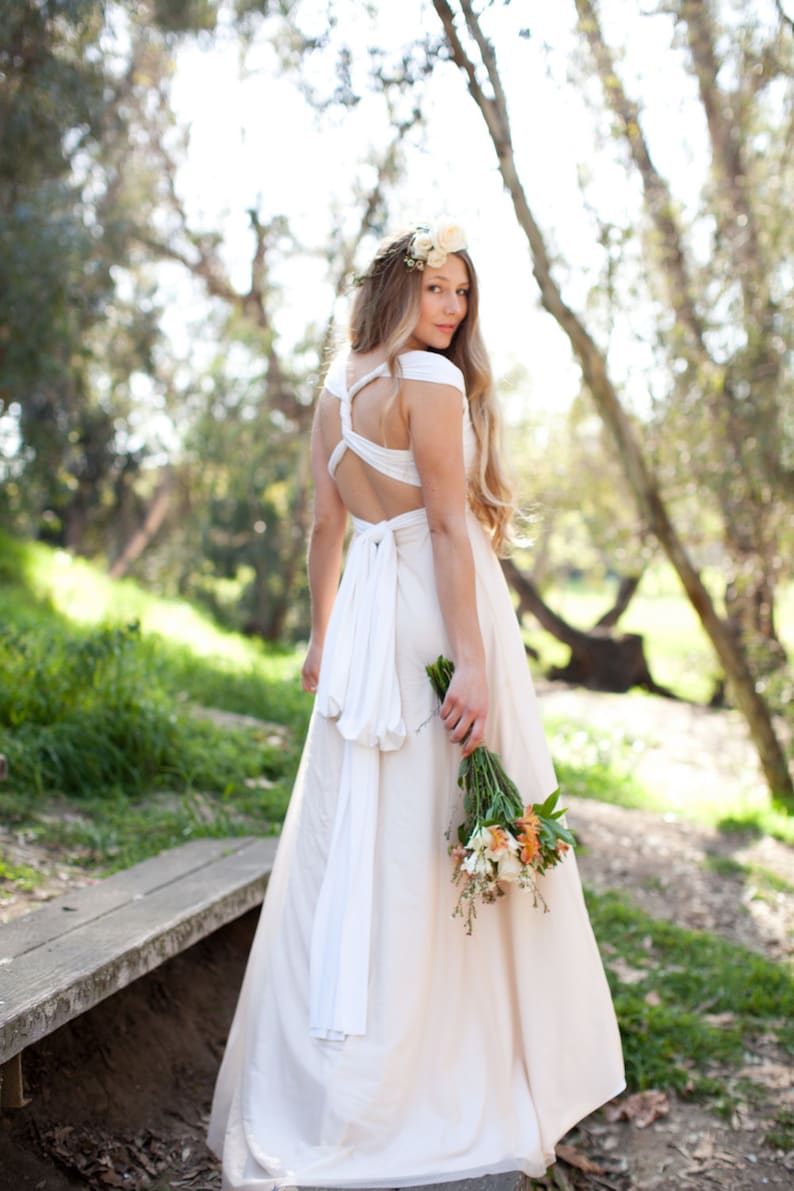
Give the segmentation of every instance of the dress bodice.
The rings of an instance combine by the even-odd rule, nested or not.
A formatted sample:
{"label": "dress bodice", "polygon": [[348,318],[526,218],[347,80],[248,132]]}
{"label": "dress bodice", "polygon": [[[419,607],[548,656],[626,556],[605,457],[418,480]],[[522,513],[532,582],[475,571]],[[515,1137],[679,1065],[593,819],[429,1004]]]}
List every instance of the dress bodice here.
{"label": "dress bodice", "polygon": [[[352,403],[356,395],[375,378],[392,376],[385,361],[359,379],[348,389],[347,370],[350,354],[349,349],[338,354],[332,363],[325,380],[325,389],[340,400],[342,436],[329,458],[328,469],[333,477],[346,450],[350,449],[366,463],[388,477],[418,487],[420,480],[412,450],[385,447],[357,433],[352,426]],[[429,351],[408,351],[398,357],[400,371],[399,380],[415,380],[452,386],[460,390],[463,406],[463,440],[464,462],[467,472],[473,461],[476,445],[465,392],[463,375],[460,369],[444,356]]]}

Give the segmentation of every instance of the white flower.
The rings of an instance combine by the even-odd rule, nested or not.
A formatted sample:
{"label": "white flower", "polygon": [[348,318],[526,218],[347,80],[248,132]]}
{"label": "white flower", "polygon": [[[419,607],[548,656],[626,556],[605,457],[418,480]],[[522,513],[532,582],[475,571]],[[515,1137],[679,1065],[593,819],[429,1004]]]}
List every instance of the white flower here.
{"label": "white flower", "polygon": [[434,269],[441,268],[446,262],[449,253],[458,251],[466,247],[466,238],[461,226],[448,219],[441,219],[432,230],[425,225],[419,225],[415,230],[404,258],[406,266],[411,270],[415,269],[421,272],[427,266]]}
{"label": "white flower", "polygon": [[434,231],[433,242],[436,247],[446,253],[453,253],[465,249],[467,245],[466,236],[461,226],[451,220],[443,219],[438,222]]}
{"label": "white flower", "polygon": [[522,874],[524,867],[515,852],[511,850],[506,850],[499,855],[498,864],[498,876],[500,880],[507,881],[518,881]]}
{"label": "white flower", "polygon": [[479,849],[470,853],[463,862],[461,866],[462,870],[471,876],[490,876],[492,873],[492,862],[488,857],[485,849]]}
{"label": "white flower", "polygon": [[434,243],[433,237],[429,232],[421,231],[416,232],[412,240],[410,250],[412,257],[419,259],[426,259],[429,252],[433,249]]}
{"label": "white flower", "polygon": [[489,827],[485,826],[481,826],[472,834],[465,846],[467,850],[486,852],[489,848],[491,843],[491,832]]}

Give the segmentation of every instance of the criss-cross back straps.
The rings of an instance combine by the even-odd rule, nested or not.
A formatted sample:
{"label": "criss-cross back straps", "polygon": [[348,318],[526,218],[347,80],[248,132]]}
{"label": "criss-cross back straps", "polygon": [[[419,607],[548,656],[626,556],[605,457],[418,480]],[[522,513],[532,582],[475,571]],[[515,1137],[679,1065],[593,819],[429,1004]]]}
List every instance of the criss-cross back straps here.
{"label": "criss-cross back straps", "polygon": [[340,400],[340,414],[342,426],[342,437],[335,447],[328,461],[328,470],[333,478],[346,449],[350,449],[367,464],[388,477],[413,486],[420,486],[421,482],[411,449],[400,449],[388,448],[376,443],[355,431],[352,425],[352,402],[355,396],[375,378],[389,375],[387,364],[383,362],[354,383]]}

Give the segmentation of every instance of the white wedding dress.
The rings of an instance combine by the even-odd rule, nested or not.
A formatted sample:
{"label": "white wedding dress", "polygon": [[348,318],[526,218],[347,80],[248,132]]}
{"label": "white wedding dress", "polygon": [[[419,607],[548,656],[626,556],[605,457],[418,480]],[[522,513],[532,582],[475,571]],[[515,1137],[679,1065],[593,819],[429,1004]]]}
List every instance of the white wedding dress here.
{"label": "white wedding dress", "polygon": [[[618,1030],[572,853],[541,881],[549,913],[533,907],[532,895],[513,886],[494,904],[481,908],[470,937],[452,912],[457,899],[445,832],[462,818],[456,781],[460,754],[441,725],[424,666],[449,649],[436,592],[427,517],[421,509],[379,524],[357,521],[325,646],[316,704],[215,1094],[208,1142],[223,1161],[223,1187],[229,1191],[269,1191],[289,1187],[391,1188],[417,1186],[514,1170],[539,1177],[553,1160],[555,1143],[579,1120],[622,1090],[624,1083]],[[499,564],[478,521],[468,516],[476,572],[478,613],[486,650],[489,688],[487,745],[498,752],[527,802],[543,800],[556,786],[516,618]],[[345,354],[331,366],[325,387],[341,401],[343,437],[328,466],[332,473],[347,448],[395,479],[419,483],[411,452],[385,449],[354,433],[351,400],[383,367],[347,391]],[[411,351],[399,357],[403,377],[463,387],[462,374],[445,356]],[[464,397],[464,453],[470,465],[475,444]]]}

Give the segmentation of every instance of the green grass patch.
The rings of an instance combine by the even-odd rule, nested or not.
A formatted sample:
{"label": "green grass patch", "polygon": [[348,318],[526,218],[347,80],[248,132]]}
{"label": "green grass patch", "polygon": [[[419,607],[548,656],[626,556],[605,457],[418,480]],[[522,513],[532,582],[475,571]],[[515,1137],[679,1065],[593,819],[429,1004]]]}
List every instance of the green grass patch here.
{"label": "green grass patch", "polygon": [[704,860],[705,867],[723,876],[741,879],[742,881],[752,883],[756,888],[758,897],[777,893],[790,894],[794,893],[794,885],[774,872],[760,865],[742,863],[731,857],[708,855]]}
{"label": "green grass patch", "polygon": [[748,1042],[763,1034],[774,1034],[781,1046],[794,1054],[794,977],[787,969],[710,933],[685,930],[669,923],[653,919],[616,893],[587,893],[587,904],[606,967],[622,1035],[628,1082],[633,1089],[671,1088],[682,1095],[708,1097],[721,1095],[720,1071],[727,1065],[739,1065]]}
{"label": "green grass patch", "polygon": [[290,786],[288,782],[278,782],[262,787],[260,778],[244,797],[201,793],[157,793],[138,800],[120,792],[83,800],[78,805],[49,802],[32,809],[26,804],[16,810],[34,825],[30,829],[37,840],[56,850],[68,863],[83,866],[104,875],[127,867],[196,838],[274,834],[278,832],[288,803]]}
{"label": "green grass patch", "polygon": [[788,1107],[782,1107],[775,1113],[775,1122],[773,1128],[767,1132],[765,1140],[771,1147],[787,1153],[794,1148],[794,1108]]}
{"label": "green grass patch", "polygon": [[[728,791],[717,785],[704,790],[690,785],[655,791],[635,776],[638,760],[657,742],[628,732],[592,727],[588,724],[554,716],[544,716],[544,726],[563,793],[594,799],[634,809],[669,815],[714,827],[726,833],[766,835],[794,844],[794,818],[774,807],[768,790],[759,783],[748,780],[743,788],[737,784]],[[620,696],[621,700],[645,700],[649,696],[637,691]]]}
{"label": "green grass patch", "polygon": [[60,794],[80,799],[118,790],[134,795],[162,788],[204,789],[214,791],[238,791],[245,779],[258,776],[281,777],[294,765],[298,747],[267,744],[267,730],[242,732],[194,719],[185,705],[186,698],[212,694],[216,701],[278,715],[293,724],[297,700],[278,695],[261,675],[225,673],[207,663],[188,662],[142,636],[139,624],[93,628],[52,625],[21,630],[0,630],[0,667],[7,677],[0,694],[0,722],[5,728],[4,750],[9,760],[9,792],[45,796]]}
{"label": "green grass patch", "polygon": [[709,855],[704,858],[704,866],[711,871],[728,878],[738,878],[743,879],[748,873],[748,867],[733,858],[716,855]]}
{"label": "green grass patch", "polygon": [[587,725],[556,717],[546,717],[543,722],[562,793],[593,799],[631,808],[662,812],[668,809],[668,803],[648,790],[634,775],[638,755],[647,747],[645,741],[626,733],[597,730]]}
{"label": "green grass patch", "polygon": [[[187,604],[152,597],[132,583],[114,583],[91,565],[34,544],[21,544],[0,534],[0,749],[8,758],[9,777],[2,790],[4,818],[33,830],[41,840],[75,852],[88,863],[120,867],[192,836],[275,830],[283,817],[313,701],[299,689],[299,653],[221,631]],[[193,704],[254,717],[263,723],[214,722],[193,714]]]}
{"label": "green grass patch", "polygon": [[40,874],[33,868],[25,864],[13,863],[0,852],[0,899],[12,895],[14,890],[31,891],[40,881]]}

